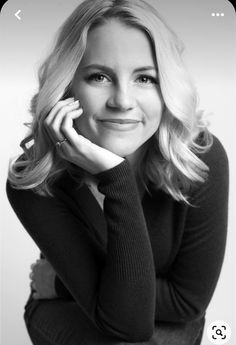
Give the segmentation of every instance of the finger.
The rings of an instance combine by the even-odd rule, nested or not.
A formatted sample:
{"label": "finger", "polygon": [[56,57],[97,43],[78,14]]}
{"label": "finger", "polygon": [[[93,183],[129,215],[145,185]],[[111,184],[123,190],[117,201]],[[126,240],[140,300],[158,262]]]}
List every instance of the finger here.
{"label": "finger", "polygon": [[38,292],[34,292],[32,295],[33,298],[36,299],[40,299],[40,294]]}
{"label": "finger", "polygon": [[30,284],[31,289],[36,291],[37,290],[35,282],[32,281]]}
{"label": "finger", "polygon": [[69,112],[79,107],[79,101],[77,100],[73,102],[62,107],[57,113],[51,121],[50,125],[56,128],[58,127],[58,123],[60,123],[64,116]]}
{"label": "finger", "polygon": [[34,263],[30,265],[30,268],[33,269],[37,264],[38,263]]}
{"label": "finger", "polygon": [[29,277],[31,279],[33,279],[34,275],[34,273],[32,272],[30,272]]}
{"label": "finger", "polygon": [[46,260],[47,259],[37,259],[36,264],[36,265],[40,265],[44,263]]}
{"label": "finger", "polygon": [[73,120],[80,117],[82,115],[83,111],[83,109],[81,108],[77,110],[72,112],[71,112],[65,116],[62,122],[61,129],[61,130],[64,135],[68,140],[71,145],[77,147],[79,141],[81,137],[84,138],[84,137],[78,134],[78,133],[73,126]]}
{"label": "finger", "polygon": [[74,129],[73,124],[73,120],[76,118],[80,117],[82,114],[83,110],[81,108],[72,112],[71,112],[64,117],[63,123],[61,127],[61,131],[67,139],[59,146],[55,146],[58,150],[58,152],[62,158],[69,160],[70,156],[73,155],[73,151],[70,150],[72,150],[77,147],[78,147],[80,137],[85,140],[88,141],[87,139],[78,134],[78,132]]}
{"label": "finger", "polygon": [[65,100],[60,101],[59,100],[56,104],[51,110],[48,115],[45,119],[45,123],[46,125],[51,123],[52,120],[58,111],[64,106],[74,102],[74,97],[70,98],[69,98]]}
{"label": "finger", "polygon": [[60,112],[63,107],[67,106],[74,103],[74,97],[59,101],[52,109],[44,121],[44,126],[48,135],[52,141],[54,143],[59,140],[63,140],[63,138],[56,136],[55,135],[53,132],[52,128],[51,128],[53,120],[57,117],[58,112]]}
{"label": "finger", "polygon": [[55,138],[55,140],[63,140],[64,138],[63,134],[61,132],[61,126],[63,121],[65,117],[77,110],[80,110],[76,108],[80,107],[79,106],[79,101],[77,101],[64,107],[58,113],[54,118],[51,123],[51,125],[50,125],[53,132],[53,134]]}
{"label": "finger", "polygon": [[32,269],[37,265],[46,259],[37,259],[36,262],[35,262],[30,265],[31,270]]}

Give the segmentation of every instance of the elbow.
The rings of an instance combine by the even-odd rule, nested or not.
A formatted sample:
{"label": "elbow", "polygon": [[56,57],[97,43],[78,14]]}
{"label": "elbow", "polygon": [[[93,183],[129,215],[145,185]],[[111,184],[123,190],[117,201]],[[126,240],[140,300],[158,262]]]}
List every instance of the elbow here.
{"label": "elbow", "polygon": [[130,327],[128,331],[124,340],[132,343],[141,342],[148,342],[152,337],[154,333],[155,327],[154,322],[152,323],[143,323],[142,325],[138,324],[139,325],[133,325],[133,327]]}
{"label": "elbow", "polygon": [[205,317],[206,311],[206,305],[198,302],[199,303],[192,304],[194,303],[181,303],[175,304],[175,306],[172,305],[171,308],[165,308],[167,309],[162,308],[161,310],[157,308],[156,313],[155,321],[158,322],[158,321],[165,322],[181,323],[186,323],[191,322],[202,319]]}
{"label": "elbow", "polygon": [[147,329],[143,329],[136,332],[132,334],[130,334],[128,341],[132,343],[141,342],[149,342],[152,337],[154,333],[154,326],[153,328]]}
{"label": "elbow", "polygon": [[[174,308],[170,308],[174,311],[171,316],[172,322],[182,323],[186,323],[201,319],[205,316],[206,310],[208,304],[209,299],[203,298],[201,295],[186,293],[179,294],[175,289],[175,301]],[[170,309],[169,311],[169,318],[170,316]]]}
{"label": "elbow", "polygon": [[201,312],[183,313],[178,313],[170,315],[166,315],[156,318],[156,321],[165,322],[172,322],[178,324],[186,324],[190,322],[192,322],[203,319],[205,318],[205,314],[206,314],[205,310]]}
{"label": "elbow", "polygon": [[124,342],[135,343],[144,342],[148,342],[152,337],[154,333],[155,327],[155,302],[154,298],[146,298],[146,300],[140,301],[136,298],[135,302],[129,304],[129,309],[128,307],[118,304],[119,309],[115,308],[109,309],[108,312],[104,312],[104,309],[97,305],[96,314],[96,319],[97,323],[100,327],[105,333],[119,338]]}
{"label": "elbow", "polygon": [[154,333],[155,327],[154,320],[153,322],[149,322],[142,320],[145,322],[120,322],[119,325],[111,325],[111,324],[100,320],[97,324],[102,332],[106,334],[107,335],[115,336],[116,337],[120,340],[124,342],[132,343],[147,342],[151,339]]}
{"label": "elbow", "polygon": [[202,319],[205,315],[207,306],[203,301],[195,300],[194,302],[186,304],[181,308],[182,310],[181,314],[179,316],[179,321],[187,323],[188,322],[194,321],[200,319]]}
{"label": "elbow", "polygon": [[189,313],[183,316],[181,321],[184,322],[189,322],[204,318],[206,313],[206,310],[204,309],[200,310],[196,310],[195,312]]}
{"label": "elbow", "polygon": [[154,326],[152,327],[143,327],[143,326],[139,328],[128,329],[130,330],[121,336],[122,341],[132,343],[149,342],[152,337],[154,333]]}
{"label": "elbow", "polygon": [[181,323],[186,323],[194,321],[199,320],[205,317],[206,311],[206,309],[204,308],[197,308],[195,309],[191,309],[189,310],[175,315],[175,317],[170,319],[172,322]]}

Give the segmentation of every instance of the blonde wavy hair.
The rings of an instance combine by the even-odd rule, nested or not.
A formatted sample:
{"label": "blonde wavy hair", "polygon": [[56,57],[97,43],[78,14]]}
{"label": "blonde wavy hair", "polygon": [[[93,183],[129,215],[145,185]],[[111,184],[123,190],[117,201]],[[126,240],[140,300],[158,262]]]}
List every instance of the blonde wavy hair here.
{"label": "blonde wavy hair", "polygon": [[88,31],[98,25],[102,25],[112,18],[116,18],[128,25],[134,26],[144,31],[148,36],[152,45],[158,68],[160,88],[164,102],[164,108],[161,121],[157,132],[150,138],[148,149],[139,167],[139,176],[146,187],[149,182],[156,188],[160,188],[172,196],[175,200],[188,202],[188,192],[193,182],[205,182],[208,168],[203,161],[199,158],[199,154],[209,149],[212,144],[212,136],[208,130],[203,111],[197,111],[198,95],[194,84],[182,59],[184,47],[183,43],[151,4],[143,0],[85,0],[77,7],[59,29],[55,41],[52,51],[40,67],[38,72],[39,86],[39,92],[31,99],[31,106],[32,122],[28,124],[29,132],[20,145],[24,152],[19,158],[10,160],[8,178],[13,188],[20,189],[32,189],[39,194],[53,196],[51,185],[65,170],[72,171],[73,165],[60,157],[46,131],[44,125],[44,121],[50,111],[60,99],[67,98],[70,93],[70,87],[76,71],[86,49]]}

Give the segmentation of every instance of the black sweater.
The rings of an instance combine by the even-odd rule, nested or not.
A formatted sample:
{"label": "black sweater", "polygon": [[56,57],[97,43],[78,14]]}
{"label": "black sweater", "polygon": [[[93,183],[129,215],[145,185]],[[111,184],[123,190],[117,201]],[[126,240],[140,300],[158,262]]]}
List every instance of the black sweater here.
{"label": "black sweater", "polygon": [[61,298],[74,299],[83,311],[99,329],[106,333],[128,341],[138,341],[150,339],[157,320],[171,322],[187,322],[203,316],[210,301],[216,286],[224,257],[227,229],[228,185],[228,161],[226,153],[218,139],[214,136],[214,142],[209,152],[199,156],[211,168],[206,183],[196,183],[191,192],[190,202],[194,207],[176,201],[169,195],[161,190],[152,191],[151,195],[146,192],[140,201],[134,174],[129,163],[126,159],[116,167],[96,175],[99,181],[98,188],[105,197],[103,211],[86,185],[79,187],[69,173],[65,172],[54,185],[55,198],[40,196],[29,190],[14,190],[7,180],[7,194],[10,202],[20,221],[42,252],[41,258],[45,256],[57,272],[56,289]]}

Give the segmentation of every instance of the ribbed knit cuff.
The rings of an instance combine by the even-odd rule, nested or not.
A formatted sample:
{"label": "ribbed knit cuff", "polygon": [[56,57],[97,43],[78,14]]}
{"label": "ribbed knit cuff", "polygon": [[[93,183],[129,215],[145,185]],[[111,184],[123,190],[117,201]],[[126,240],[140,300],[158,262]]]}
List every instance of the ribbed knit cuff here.
{"label": "ribbed knit cuff", "polygon": [[133,172],[129,162],[127,159],[124,159],[121,163],[112,168],[99,173],[95,175],[94,175],[99,181],[99,183],[105,183],[109,184],[114,182],[118,179],[123,176],[127,176],[127,174],[133,174]]}
{"label": "ribbed knit cuff", "polygon": [[110,260],[109,264],[111,269],[115,272],[116,277],[120,279],[136,280],[148,278],[153,274],[154,267],[151,246],[149,238],[138,189],[134,172],[128,160],[126,159],[115,167],[96,175],[98,179],[98,188],[101,193],[105,195],[104,206],[104,214],[106,218],[108,226],[108,251]]}

